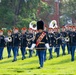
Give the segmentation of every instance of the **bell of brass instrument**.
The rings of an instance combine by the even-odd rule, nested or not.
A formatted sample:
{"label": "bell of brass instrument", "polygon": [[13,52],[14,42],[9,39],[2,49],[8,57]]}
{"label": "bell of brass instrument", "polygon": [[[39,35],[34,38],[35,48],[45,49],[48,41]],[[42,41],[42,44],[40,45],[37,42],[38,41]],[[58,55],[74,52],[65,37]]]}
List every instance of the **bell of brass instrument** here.
{"label": "bell of brass instrument", "polygon": [[67,37],[65,37],[65,41],[68,42],[70,41],[70,39],[67,35]]}
{"label": "bell of brass instrument", "polygon": [[36,21],[32,21],[31,23],[30,21],[29,28],[32,28],[33,30],[37,30],[37,23],[36,25],[37,22]]}
{"label": "bell of brass instrument", "polygon": [[10,37],[8,37],[7,40],[8,42],[12,42],[12,38]]}

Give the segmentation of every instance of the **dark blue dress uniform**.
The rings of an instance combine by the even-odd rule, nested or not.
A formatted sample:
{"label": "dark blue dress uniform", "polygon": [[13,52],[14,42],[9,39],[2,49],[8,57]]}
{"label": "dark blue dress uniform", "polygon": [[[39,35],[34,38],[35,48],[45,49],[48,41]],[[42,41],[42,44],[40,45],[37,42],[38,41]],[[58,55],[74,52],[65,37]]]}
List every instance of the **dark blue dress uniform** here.
{"label": "dark blue dress uniform", "polygon": [[[10,41],[7,41],[7,46],[8,58],[12,57],[11,56],[11,51],[13,47],[11,46],[13,45],[12,41],[8,42]],[[12,35],[8,36],[9,40],[13,38],[10,36]]]}
{"label": "dark blue dress uniform", "polygon": [[[46,61],[47,50],[46,48],[44,55],[44,61]],[[48,42],[49,42],[48,38],[49,40],[48,33],[47,31],[46,31],[44,31],[46,34]]]}
{"label": "dark blue dress uniform", "polygon": [[[65,39],[67,39],[68,41],[66,41],[67,49],[68,50],[68,54],[70,54],[70,51],[71,51],[70,34],[71,34],[71,31],[66,31],[66,36]],[[69,40],[68,40],[69,39]]]}
{"label": "dark blue dress uniform", "polygon": [[27,45],[27,43],[26,34],[21,34],[20,39],[21,51],[22,55],[22,59],[23,61],[26,57],[25,56],[26,50],[25,49]]}
{"label": "dark blue dress uniform", "polygon": [[70,36],[69,39],[70,37],[70,41],[71,53],[71,61],[74,61],[74,58],[76,46],[76,32],[72,31],[74,32],[71,32],[69,36]]}
{"label": "dark blue dress uniform", "polygon": [[61,43],[62,51],[63,52],[62,55],[63,55],[67,54],[65,53],[66,41],[65,43],[66,32],[61,32],[61,36],[62,44]]}
{"label": "dark blue dress uniform", "polygon": [[35,37],[35,39],[30,49],[32,49],[36,46],[37,53],[39,60],[40,67],[38,68],[42,68],[44,63],[44,59],[45,51],[46,50],[45,47],[48,49],[49,49],[48,39],[48,35],[47,37],[46,32],[44,32],[44,22],[41,20],[37,22],[37,28],[38,32]]}
{"label": "dark blue dress uniform", "polygon": [[[27,37],[27,46],[30,48],[33,42],[33,34],[28,32]],[[33,56],[32,55],[33,51],[31,50],[29,50],[29,58]]]}
{"label": "dark blue dress uniform", "polygon": [[18,50],[20,42],[19,36],[20,37],[19,33],[14,33],[16,34],[12,34],[12,38],[13,48],[13,52],[14,58],[12,62],[16,61],[17,60],[16,56],[17,57]]}
{"label": "dark blue dress uniform", "polygon": [[[38,46],[35,47],[39,49],[35,49],[37,50],[37,55],[38,53],[40,67],[43,67],[44,59],[45,52],[46,48],[45,50],[45,44],[48,43],[48,38],[46,34],[45,36],[41,41]],[[34,43],[36,44],[37,39],[39,38],[42,33],[37,33],[36,36]]]}
{"label": "dark blue dress uniform", "polygon": [[[25,32],[26,38],[27,39],[28,32]],[[26,55],[27,53],[27,49],[25,53]],[[27,43],[28,45],[28,42]]]}
{"label": "dark blue dress uniform", "polygon": [[54,34],[55,42],[54,46],[55,48],[55,52],[57,53],[57,57],[59,57],[59,56],[60,52],[59,54],[60,50],[60,46],[62,42],[61,39],[61,34],[59,32],[55,32]]}
{"label": "dark blue dress uniform", "polygon": [[52,51],[54,46],[54,42],[55,38],[54,40],[54,34],[53,33],[49,33],[48,35],[49,37],[48,41],[49,39],[49,44],[50,48],[49,51],[50,55],[49,58],[50,60],[53,56],[52,55]]}
{"label": "dark blue dress uniform", "polygon": [[3,50],[5,46],[5,40],[3,35],[0,35],[0,60],[4,59],[3,58]]}

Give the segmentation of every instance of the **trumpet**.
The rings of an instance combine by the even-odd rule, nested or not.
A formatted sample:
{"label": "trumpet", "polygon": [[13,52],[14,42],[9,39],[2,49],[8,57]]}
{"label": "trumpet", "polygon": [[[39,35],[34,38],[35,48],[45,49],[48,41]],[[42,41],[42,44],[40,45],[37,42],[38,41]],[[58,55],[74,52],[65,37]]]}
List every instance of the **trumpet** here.
{"label": "trumpet", "polygon": [[67,35],[67,37],[65,37],[65,41],[68,42],[70,41],[70,39]]}
{"label": "trumpet", "polygon": [[10,37],[8,37],[7,40],[8,42],[12,42],[12,38]]}

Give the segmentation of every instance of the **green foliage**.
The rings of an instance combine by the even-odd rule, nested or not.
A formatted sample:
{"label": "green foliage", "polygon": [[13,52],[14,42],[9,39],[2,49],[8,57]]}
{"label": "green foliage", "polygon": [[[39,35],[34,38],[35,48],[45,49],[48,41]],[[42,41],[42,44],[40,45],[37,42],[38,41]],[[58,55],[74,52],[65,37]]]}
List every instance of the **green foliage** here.
{"label": "green foliage", "polygon": [[42,7],[41,8],[41,12],[40,15],[44,16],[45,14],[51,12],[51,4],[50,7],[47,3],[40,1],[42,0],[27,0],[26,2],[23,0],[2,0],[2,2],[0,4],[0,27],[4,27],[5,28],[6,27],[8,29],[14,27],[12,26],[19,27],[20,28],[24,26],[28,27],[30,26],[28,26],[29,24],[32,20],[36,20],[40,18],[42,18],[37,16],[37,12],[38,8]]}
{"label": "green foliage", "polygon": [[19,20],[16,26],[20,28],[24,27],[28,28],[29,27],[29,23],[33,20],[29,18],[23,18],[19,16]]}
{"label": "green foliage", "polygon": [[74,17],[76,20],[76,0],[64,0],[60,7],[61,14],[65,14],[71,17]]}
{"label": "green foliage", "polygon": [[4,27],[5,28],[6,27],[8,29],[13,27],[14,26],[20,27],[19,28],[24,26],[28,27],[28,26],[30,22],[30,21],[38,19],[36,18],[36,14],[37,8],[39,6],[37,6],[40,0],[29,0],[26,2],[23,1],[25,0],[2,0],[2,2],[0,4],[0,27]]}

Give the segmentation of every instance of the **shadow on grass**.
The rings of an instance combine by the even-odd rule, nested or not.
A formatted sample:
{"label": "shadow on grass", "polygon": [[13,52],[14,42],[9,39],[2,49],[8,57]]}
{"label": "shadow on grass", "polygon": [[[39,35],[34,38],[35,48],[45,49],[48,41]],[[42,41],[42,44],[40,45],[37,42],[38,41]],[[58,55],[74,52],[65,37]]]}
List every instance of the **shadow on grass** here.
{"label": "shadow on grass", "polygon": [[25,71],[21,70],[16,70],[17,73],[23,73]]}
{"label": "shadow on grass", "polygon": [[39,69],[37,68],[39,67],[34,67],[28,68],[29,67],[25,68],[16,68],[18,69],[14,68],[13,72],[18,73],[29,72],[29,73],[33,70]]}
{"label": "shadow on grass", "polygon": [[0,64],[5,64],[13,61],[9,60],[8,61],[4,61],[2,62],[1,60]]}
{"label": "shadow on grass", "polygon": [[39,62],[37,60],[33,60],[27,63],[28,62],[26,62],[22,64],[20,64],[20,65],[24,66],[22,65],[29,64],[34,64]]}
{"label": "shadow on grass", "polygon": [[69,59],[65,59],[67,60],[62,60],[59,62],[55,63],[51,63],[51,65],[63,64],[71,62],[71,60]]}

